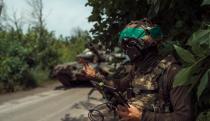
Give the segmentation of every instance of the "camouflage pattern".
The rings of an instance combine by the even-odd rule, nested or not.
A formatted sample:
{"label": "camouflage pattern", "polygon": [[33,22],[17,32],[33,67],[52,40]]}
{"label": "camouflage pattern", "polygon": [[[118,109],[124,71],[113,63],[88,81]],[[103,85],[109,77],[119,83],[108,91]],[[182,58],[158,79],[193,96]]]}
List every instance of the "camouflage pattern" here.
{"label": "camouflage pattern", "polygon": [[130,104],[131,104],[135,106],[139,109],[141,110],[149,107],[151,108],[152,106],[153,110],[157,110],[155,109],[154,109],[157,104],[158,93],[150,94],[143,93],[139,94],[140,91],[143,90],[147,90],[151,91],[158,90],[158,79],[168,67],[172,64],[171,62],[166,60],[167,59],[162,59],[156,67],[148,73],[146,74],[135,74],[134,80],[132,82],[133,90],[136,95],[135,97],[130,99]]}

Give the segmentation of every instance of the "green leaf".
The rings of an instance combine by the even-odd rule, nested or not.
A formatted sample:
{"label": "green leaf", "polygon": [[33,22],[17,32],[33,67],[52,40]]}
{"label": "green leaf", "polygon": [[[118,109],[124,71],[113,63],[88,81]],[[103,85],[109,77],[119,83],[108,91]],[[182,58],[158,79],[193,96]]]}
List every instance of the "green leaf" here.
{"label": "green leaf", "polygon": [[210,5],[210,0],[203,0],[202,4],[201,5],[201,6],[206,5]]}
{"label": "green leaf", "polygon": [[198,100],[199,98],[207,86],[209,78],[208,78],[210,71],[210,69],[208,69],[202,77],[200,81],[200,83],[197,90],[197,94]]}
{"label": "green leaf", "polygon": [[187,67],[180,70],[175,77],[175,82],[174,80],[173,87],[175,87],[185,85],[191,83],[189,82],[190,80],[190,76],[192,75],[194,66],[189,66],[191,67]]}
{"label": "green leaf", "polygon": [[[173,87],[175,87],[179,86],[192,84],[196,82],[197,81],[199,80],[190,80],[192,79],[192,77],[194,77],[193,74],[199,70],[202,63],[206,58],[201,58],[201,59],[197,61],[192,65],[188,67],[182,69],[176,74],[175,79],[173,85]],[[196,79],[194,78],[193,78],[193,79]]]}
{"label": "green leaf", "polygon": [[200,30],[198,31],[193,33],[193,34],[188,41],[188,45],[190,45],[194,54],[199,57],[204,57],[209,55],[210,53],[209,54],[210,50],[210,30]]}
{"label": "green leaf", "polygon": [[187,50],[180,47],[176,45],[174,45],[174,47],[177,53],[182,60],[183,60],[187,63],[191,64],[195,63],[195,59],[193,55],[191,54],[192,53]]}

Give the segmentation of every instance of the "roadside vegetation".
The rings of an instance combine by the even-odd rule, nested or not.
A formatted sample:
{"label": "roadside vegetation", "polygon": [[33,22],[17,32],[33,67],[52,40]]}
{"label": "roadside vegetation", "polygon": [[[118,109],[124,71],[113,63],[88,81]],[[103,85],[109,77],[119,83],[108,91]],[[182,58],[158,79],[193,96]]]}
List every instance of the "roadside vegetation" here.
{"label": "roadside vegetation", "polygon": [[32,20],[30,20],[31,24],[28,27],[26,32],[24,32],[23,25],[26,20],[17,15],[14,11],[13,16],[8,16],[6,12],[6,6],[3,10],[0,20],[0,93],[11,92],[33,88],[53,80],[50,78],[50,74],[54,66],[57,64],[73,61],[78,53],[82,52],[85,47],[85,43],[88,41],[89,37],[88,32],[82,30],[78,28],[73,30],[74,34],[72,36],[62,37],[64,36],[56,37],[54,32],[47,29],[43,14],[43,5],[42,0],[31,0],[27,1],[30,8],[30,13]]}

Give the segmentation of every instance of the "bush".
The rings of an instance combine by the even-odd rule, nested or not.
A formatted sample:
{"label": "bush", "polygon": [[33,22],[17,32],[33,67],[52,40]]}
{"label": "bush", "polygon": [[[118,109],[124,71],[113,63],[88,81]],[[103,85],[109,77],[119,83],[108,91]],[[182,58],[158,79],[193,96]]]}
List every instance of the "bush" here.
{"label": "bush", "polygon": [[197,113],[201,115],[198,117],[198,121],[202,121],[205,117],[209,119],[210,121],[209,113],[205,113],[206,111],[208,112],[210,105],[210,101],[209,103],[210,97],[209,95],[210,91],[210,85],[209,87],[210,79],[210,37],[210,28],[208,29],[201,29],[194,33],[190,39],[188,40],[187,45],[189,46],[188,50],[181,47],[175,45],[175,48],[180,58],[183,62],[184,68],[177,74],[175,79],[174,86],[185,85],[191,85],[191,90],[196,98],[194,99],[196,104],[197,104]]}
{"label": "bush", "polygon": [[5,38],[0,40],[1,47],[2,53],[0,53],[1,57],[0,58],[0,79],[3,86],[6,91],[13,91],[18,90],[20,85],[24,84],[26,80],[25,80],[23,75],[28,72],[28,66],[26,62],[24,60],[26,53],[27,55],[27,50],[21,46],[19,42],[11,40],[4,41],[6,40],[3,40],[8,38]]}
{"label": "bush", "polygon": [[50,80],[49,76],[49,72],[51,72],[47,69],[42,69],[39,65],[38,67],[31,69],[29,73],[30,74],[30,78],[31,76],[35,81],[36,79],[36,85],[39,86]]}
{"label": "bush", "polygon": [[[62,38],[56,38],[53,32],[48,32],[48,30],[44,29],[43,30],[44,33],[41,38],[38,36],[39,30],[36,26],[28,29],[28,33],[24,34],[20,32],[17,32],[12,29],[10,30],[4,30],[0,31],[0,88],[0,92],[13,92],[19,90],[27,89],[35,87],[41,85],[46,82],[50,80],[50,74],[53,68],[56,64],[61,63],[67,62],[75,60],[76,55],[83,51],[85,47],[86,40],[89,39],[87,32],[80,31],[68,39],[66,40]],[[21,37],[17,38],[17,34],[21,34]]]}
{"label": "bush", "polygon": [[81,31],[77,31],[69,40],[63,42],[63,44],[59,47],[58,52],[59,50],[59,55],[61,55],[60,61],[63,63],[65,63],[71,61],[75,61],[77,55],[82,52],[85,48],[86,43],[88,42],[90,38],[89,37],[88,33],[85,30],[84,32],[80,30]]}

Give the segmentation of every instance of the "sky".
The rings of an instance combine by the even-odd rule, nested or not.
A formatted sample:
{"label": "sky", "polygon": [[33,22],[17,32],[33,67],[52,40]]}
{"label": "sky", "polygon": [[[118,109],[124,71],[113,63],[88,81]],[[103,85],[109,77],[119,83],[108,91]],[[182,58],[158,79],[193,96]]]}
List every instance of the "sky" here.
{"label": "sky", "polygon": [[[91,13],[91,8],[89,7],[85,7],[85,2],[86,4],[87,0],[43,0],[44,6],[44,15],[46,23],[47,28],[51,31],[55,31],[56,35],[58,36],[62,34],[62,35],[67,36],[71,35],[73,32],[71,31],[78,27],[84,30],[89,30],[92,26],[92,24],[88,22],[87,18]],[[14,10],[17,14],[17,16],[23,16],[21,17],[28,20],[29,12],[30,8],[27,4],[26,0],[4,0],[4,1],[6,5],[6,10],[9,16],[13,16]]]}

